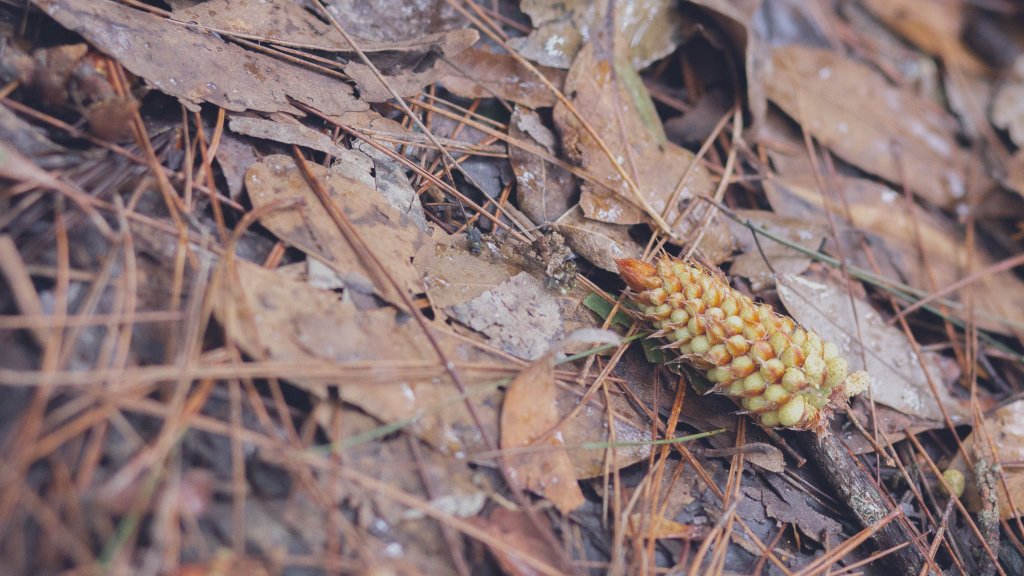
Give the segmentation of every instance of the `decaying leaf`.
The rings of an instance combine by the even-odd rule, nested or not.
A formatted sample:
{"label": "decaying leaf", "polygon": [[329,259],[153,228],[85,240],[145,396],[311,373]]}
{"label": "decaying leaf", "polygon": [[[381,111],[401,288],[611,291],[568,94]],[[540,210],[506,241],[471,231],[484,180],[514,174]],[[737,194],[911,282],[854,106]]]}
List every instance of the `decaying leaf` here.
{"label": "decaying leaf", "polygon": [[[599,28],[607,26],[606,9],[607,3],[578,0],[551,2],[544,0],[523,0],[519,8],[531,18],[534,30],[525,38],[511,40],[511,45],[525,57],[547,66],[569,68],[582,46],[593,38]],[[640,0],[620,5],[616,20],[620,32],[627,41],[632,66],[641,69],[672,52],[681,40],[682,19],[673,2],[662,0]]]}
{"label": "decaying leaf", "polygon": [[[801,531],[816,542],[827,545],[840,535],[842,531],[841,523],[821,512],[822,506],[814,500],[811,494],[794,486],[777,475],[767,475],[766,479],[771,488],[761,488],[759,501],[764,505],[766,514],[770,517],[784,523],[792,523],[799,527]],[[748,494],[756,494],[756,489],[748,488],[744,491]]]}
{"label": "decaying leaf", "polygon": [[538,358],[564,333],[563,307],[558,296],[533,274],[523,271],[523,259],[486,250],[477,255],[470,253],[464,236],[440,241],[432,246],[425,246],[415,255],[414,266],[423,275],[428,297],[434,306],[444,311],[446,315],[462,324],[487,336],[496,346],[520,358],[531,360]]}
{"label": "decaying leaf", "polygon": [[490,550],[506,575],[511,576],[534,576],[538,573],[536,569],[522,560],[521,556],[526,555],[551,566],[555,573],[571,574],[576,570],[566,559],[561,549],[555,548],[537,533],[536,527],[529,519],[529,515],[523,511],[515,511],[500,507],[496,507],[487,518],[478,518],[475,524],[509,546],[491,546]]}
{"label": "decaying leaf", "polygon": [[38,7],[66,27],[84,36],[98,49],[108,54],[156,89],[178,98],[191,110],[199,110],[199,103],[206,101],[236,113],[248,109],[266,112],[300,112],[289,103],[289,97],[329,115],[368,109],[367,105],[354,97],[350,86],[341,81],[225,42],[210,34],[107,0],[33,0]]}
{"label": "decaying leaf", "polygon": [[543,450],[521,454],[510,454],[506,457],[514,481],[524,488],[542,495],[553,503],[564,515],[583,504],[584,497],[576,481],[571,461],[564,450],[561,433],[554,435],[545,442],[537,443],[552,428],[559,422],[554,366],[552,353],[547,353],[536,360],[518,375],[507,388],[501,415],[500,447],[504,450],[535,447]]}
{"label": "decaying leaf", "polygon": [[[430,227],[416,191],[412,186],[404,166],[387,155],[366,143],[360,142],[353,147],[370,158],[372,162],[373,176],[376,188],[391,206],[412,220],[415,225],[422,231],[426,233],[430,233]],[[337,162],[331,169],[337,168]]]}
{"label": "decaying leaf", "polygon": [[[826,224],[825,206],[839,226],[838,234],[844,252],[852,262],[866,269],[878,265],[884,275],[924,290],[935,290],[964,278],[969,262],[978,271],[996,262],[980,245],[972,252],[954,223],[915,204],[909,205],[901,194],[888,186],[861,178],[839,177],[833,179],[835,194],[822,195],[814,178],[806,174],[768,180],[765,185],[769,200],[776,213],[790,218]],[[1008,334],[1015,326],[1024,326],[1024,284],[1010,272],[985,276],[972,284],[974,321],[987,330]],[[865,232],[871,242],[875,258],[869,259],[859,243]],[[950,308],[948,313],[966,319],[963,308]]]}
{"label": "decaying leaf", "polygon": [[937,205],[947,207],[987,184],[980,161],[961,149],[955,138],[955,124],[952,118],[933,103],[891,85],[878,73],[864,65],[827,50],[795,46],[787,46],[773,50],[772,67],[765,80],[768,98],[803,126],[811,134],[845,160],[863,170],[898,184],[905,181],[915,193]]}
{"label": "decaying leaf", "polygon": [[449,316],[467,326],[486,335],[507,352],[524,359],[538,359],[562,333],[562,320],[559,307],[553,295],[548,292],[543,282],[527,272],[521,272],[469,301],[453,305],[448,312]]}
{"label": "decaying leaf", "polygon": [[936,387],[939,400],[956,422],[970,413],[964,402],[955,398],[949,393],[938,369],[938,362],[932,353],[924,353],[924,368],[905,336],[898,328],[888,325],[866,300],[856,297],[851,298],[844,290],[831,283],[823,283],[801,276],[782,276],[777,280],[778,293],[788,312],[801,324],[819,332],[823,339],[834,342],[843,356],[848,359],[851,371],[865,370],[871,378],[871,399],[906,413],[933,420],[941,420],[943,416],[931,391],[924,369],[928,370]]}
{"label": "decaying leaf", "polygon": [[[444,73],[439,82],[448,90],[460,96],[468,98],[489,98],[496,97],[531,108],[550,107],[556,102],[555,94],[529,70],[510,55],[495,53],[483,48],[473,47],[445,60],[440,65]],[[554,86],[561,88],[566,73],[562,70],[539,65],[540,70]]]}
{"label": "decaying leaf", "polygon": [[[366,264],[351,245],[305,180],[294,159],[288,156],[272,155],[251,166],[246,173],[246,185],[254,206],[259,207],[276,200],[301,200],[304,204],[294,208],[269,212],[261,219],[261,223],[285,241],[336,270],[349,286],[363,292],[376,291],[382,295],[390,293],[383,287],[373,285],[373,276],[367,271]],[[422,293],[422,280],[411,264],[411,257],[429,239],[410,219],[394,208],[374,189],[312,163],[306,163],[310,171],[324,186],[355,226],[372,251],[398,283],[412,294]]]}
{"label": "decaying leaf", "polygon": [[435,308],[444,309],[474,299],[486,291],[495,287],[518,273],[520,269],[515,263],[496,255],[491,250],[481,251],[480,256],[470,253],[465,235],[444,239],[420,249],[414,257],[414,265],[419,274],[423,276],[428,298]]}
{"label": "decaying leaf", "polygon": [[[668,141],[649,96],[636,72],[618,55],[614,56],[592,42],[581,50],[568,74],[565,88],[577,110],[584,111],[587,120],[637,186],[650,208],[664,219],[681,238],[686,238],[697,227],[693,217],[684,219],[680,217],[684,203],[699,195],[712,195],[713,187],[710,176],[702,166],[697,165],[684,183],[683,178],[695,158],[691,152]],[[576,116],[566,107],[560,104],[553,109],[555,122],[561,133],[563,150],[568,157],[583,167],[589,177],[583,184],[580,204],[586,217],[608,223],[631,225],[649,221],[650,217],[608,157]],[[700,247],[709,260],[719,262],[730,254],[732,247],[727,228],[712,223]]]}
{"label": "decaying leaf", "polygon": [[[1024,512],[1024,474],[1018,465],[1024,461],[1024,401],[1019,400],[998,408],[992,413],[985,416],[984,421],[988,440],[978,437],[977,432],[973,432],[962,441],[973,462],[977,463],[984,459],[988,467],[1002,465],[1002,471],[990,470],[996,479],[999,517],[1004,520],[1014,518],[1013,508],[1010,504],[1010,496],[1019,514]],[[979,492],[979,483],[975,472],[966,463],[962,454],[958,453],[948,468],[962,471],[967,483],[963,497],[969,509],[976,512],[988,507],[984,501],[985,496]],[[995,461],[991,460],[992,456],[987,448],[988,441],[996,448]],[[1005,485],[997,478],[1000,473],[1005,480]],[[977,449],[979,441],[983,447],[980,454]]]}
{"label": "decaying leaf", "polygon": [[69,151],[64,147],[55,143],[47,137],[43,131],[17,116],[5,106],[0,103],[0,140],[7,142],[14,148],[37,163],[41,168],[55,168],[75,159],[65,156]]}
{"label": "decaying leaf", "polygon": [[[516,176],[517,185],[516,190],[518,207],[535,223],[543,225],[556,221],[572,207],[576,184],[574,177],[566,170],[549,162],[516,146],[509,146],[509,160]],[[542,147],[548,153],[555,154],[557,143],[555,134],[544,125],[537,112],[517,106],[509,122],[509,137]]]}
{"label": "decaying leaf", "polygon": [[383,102],[393,98],[392,89],[401,97],[415,96],[427,85],[438,79],[443,72],[441,62],[462,52],[478,40],[479,34],[475,30],[465,29],[450,32],[428,50],[421,52],[376,55],[372,60],[383,78],[383,83],[365,63],[354,59],[344,66],[345,73],[355,81],[359,90],[360,98],[369,102]]}
{"label": "decaying leaf", "polygon": [[690,524],[683,524],[661,516],[649,516],[641,514],[632,514],[629,519],[626,530],[627,535],[632,538],[699,540],[703,539],[709,531],[709,527]]}
{"label": "decaying leaf", "polygon": [[[236,34],[242,37],[257,38],[262,42],[349,54],[354,52],[351,46],[333,26],[315,17],[311,11],[296,3],[244,2],[233,0],[207,0],[190,6],[174,7],[173,14],[176,19],[185,23],[194,22],[222,33]],[[400,52],[430,52],[446,37],[446,32],[427,33],[419,36],[387,41],[362,38],[358,28],[345,30],[355,39],[361,51],[368,53],[387,51]],[[340,18],[341,23],[350,24],[345,18]]]}
{"label": "decaying leaf", "polygon": [[554,228],[564,236],[575,252],[596,266],[612,272],[617,271],[615,260],[623,258],[640,258],[641,248],[628,234],[629,226],[612,224],[586,218],[579,207],[575,206],[555,223]]}
{"label": "decaying leaf", "polygon": [[991,120],[994,125],[1007,131],[1010,137],[1018,147],[1024,145],[1024,82],[1015,79],[1007,82],[1000,87],[993,98],[991,110]]}
{"label": "decaying leaf", "polygon": [[[472,401],[491,438],[497,438],[501,395],[496,386],[513,367],[506,358],[477,350],[472,344],[438,330],[434,333],[449,358],[488,366],[483,371],[460,368],[465,382],[473,387],[466,399],[444,378],[445,371],[417,324],[387,308],[364,311],[330,291],[318,289],[240,260],[224,279],[227,284],[215,301],[214,312],[230,336],[246,353],[256,358],[293,362],[304,370],[288,380],[324,399],[328,386],[336,385],[341,399],[357,406],[384,423],[399,424],[444,453],[463,457],[489,450],[464,404]],[[561,430],[566,447],[609,441],[607,408],[599,397],[594,397]],[[642,421],[626,399],[612,395],[616,441],[637,442],[650,439],[650,427]],[[576,478],[596,477],[605,471],[606,458],[602,450],[572,448],[568,450]],[[556,399],[560,418],[579,407],[582,389],[558,385]],[[649,445],[618,447],[614,467],[628,466],[647,456]],[[365,371],[366,361],[374,361],[373,369]],[[305,372],[316,368],[316,376]]]}
{"label": "decaying leaf", "polygon": [[[757,293],[773,284],[775,274],[800,275],[811,263],[810,257],[761,234],[755,239],[753,230],[742,224],[729,220],[729,225],[732,230],[732,234],[742,253],[735,258],[729,269],[731,275],[747,277],[751,282],[751,289]],[[826,235],[822,226],[815,225],[804,219],[782,217],[772,212],[752,210],[737,210],[736,215],[742,219],[747,220],[773,234],[810,249],[817,249]]]}
{"label": "decaying leaf", "polygon": [[763,46],[763,42],[752,23],[755,15],[761,7],[762,0],[687,0],[687,3],[702,7],[733,43],[733,49],[739,54],[737,59],[743,66],[745,73],[746,102],[752,116],[751,129],[756,131],[765,116],[767,105],[762,79],[766,56]]}
{"label": "decaying leaf", "polygon": [[240,116],[232,116],[228,124],[230,130],[236,133],[287,144],[294,144],[336,156],[344,156],[350,153],[348,149],[335,143],[328,135],[309,128],[299,123],[289,123],[259,118]]}
{"label": "decaying leaf", "polygon": [[988,67],[971,52],[967,48],[960,38],[965,24],[967,5],[959,2],[935,2],[928,0],[867,0],[863,3],[874,15],[922,50],[940,57],[950,66],[959,67],[962,71],[976,74],[986,72]]}
{"label": "decaying leaf", "polygon": [[413,2],[406,0],[327,0],[324,4],[349,34],[357,32],[360,37],[382,43],[393,43],[421,37],[425,34],[436,34],[464,28],[466,23],[463,17],[445,0],[417,0]]}

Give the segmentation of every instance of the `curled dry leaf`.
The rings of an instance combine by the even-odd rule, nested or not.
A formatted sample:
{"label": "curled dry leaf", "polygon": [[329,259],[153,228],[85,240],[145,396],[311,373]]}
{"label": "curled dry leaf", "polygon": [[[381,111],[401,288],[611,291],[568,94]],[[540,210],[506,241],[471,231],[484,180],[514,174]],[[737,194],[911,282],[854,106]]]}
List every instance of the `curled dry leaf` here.
{"label": "curled dry leaf", "polygon": [[550,500],[564,515],[583,504],[584,498],[573,471],[572,463],[563,447],[563,436],[559,432],[542,442],[538,442],[559,422],[553,354],[548,352],[536,360],[513,380],[507,389],[501,412],[500,447],[504,450],[536,448],[534,452],[508,454],[506,458],[513,482]]}
{"label": "curled dry leaf", "polygon": [[827,50],[795,46],[787,46],[773,50],[771,67],[765,81],[768,98],[799,123],[811,134],[845,160],[859,168],[895,183],[905,182],[915,193],[939,206],[947,207],[988,184],[980,160],[962,150],[954,137],[956,131],[953,119],[933,103],[889,84],[882,75],[862,64]]}
{"label": "curled dry leaf", "polygon": [[902,331],[887,324],[867,300],[857,297],[851,298],[846,291],[831,283],[823,283],[801,276],[781,276],[777,282],[778,293],[790,314],[803,325],[820,333],[823,339],[834,342],[843,356],[849,360],[851,370],[865,370],[871,378],[871,399],[906,413],[937,421],[943,418],[935,397],[932,393],[924,369],[928,370],[939,394],[938,401],[942,403],[955,422],[969,416],[969,406],[950,394],[938,368],[939,362],[933,353],[924,353],[924,368]]}
{"label": "curled dry leaf", "polygon": [[227,43],[210,34],[107,0],[33,0],[38,7],[67,28],[82,35],[92,44],[157,89],[177,98],[191,110],[198,111],[200,102],[208,102],[231,111],[256,110],[264,112],[300,112],[289,103],[289,97],[331,115],[368,109],[367,104],[354,97],[351,87],[339,80]]}
{"label": "curled dry leaf", "polygon": [[[695,157],[691,152],[668,141],[649,96],[639,76],[620,55],[612,55],[591,42],[580,51],[566,79],[566,92],[572,95],[572,103],[581,113],[637,186],[650,209],[669,223],[680,238],[688,238],[699,224],[693,217],[681,218],[683,204],[697,195],[712,195],[714,189],[709,173],[701,166],[697,165],[684,183],[683,178]],[[609,223],[629,225],[652,221],[652,217],[620,175],[613,162],[570,110],[560,103],[554,110],[555,122],[561,133],[564,152],[572,160],[583,167],[588,177],[583,183],[580,203],[585,217]],[[718,263],[731,254],[732,244],[726,227],[711,223],[700,247],[707,259]],[[668,206],[674,194],[676,200]]]}
{"label": "curled dry leaf", "polygon": [[[249,167],[246,174],[246,185],[254,207],[264,206],[276,200],[301,200],[303,205],[267,213],[260,222],[284,241],[333,268],[346,282],[348,286],[364,292],[375,291],[386,297],[391,290],[372,284],[373,276],[305,180],[292,157],[274,154]],[[347,215],[371,250],[402,288],[413,294],[422,292],[422,280],[409,260],[429,239],[410,219],[390,205],[378,192],[362,183],[335,173],[329,173],[324,167],[306,162],[310,172],[322,183],[335,202]]]}

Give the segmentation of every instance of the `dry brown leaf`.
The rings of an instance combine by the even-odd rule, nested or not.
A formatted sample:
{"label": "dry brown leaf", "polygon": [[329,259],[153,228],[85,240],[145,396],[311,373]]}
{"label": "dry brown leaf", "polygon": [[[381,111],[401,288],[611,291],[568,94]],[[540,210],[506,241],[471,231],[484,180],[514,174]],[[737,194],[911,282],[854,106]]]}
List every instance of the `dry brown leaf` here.
{"label": "dry brown leaf", "polygon": [[[422,204],[416,191],[412,186],[404,166],[386,154],[378,150],[366,142],[359,142],[353,147],[368,157],[373,164],[367,168],[372,170],[376,188],[391,206],[412,220],[415,225],[423,232],[430,233],[431,227],[427,220]],[[332,167],[332,171],[339,167],[337,162]]]}
{"label": "dry brown leaf", "polygon": [[287,45],[300,45],[326,51],[348,46],[343,37],[330,25],[319,20],[299,4],[290,2],[241,2],[234,0],[209,0],[190,6],[174,7],[173,12],[175,19],[185,23],[194,22],[221,32],[233,33],[241,36],[256,37],[263,41]]}
{"label": "dry brown leaf", "polygon": [[753,18],[760,8],[763,0],[685,0],[690,4],[701,6],[719,26],[733,44],[733,50],[742,55],[742,62],[745,73],[746,102],[752,116],[751,123],[751,130],[756,130],[764,119],[767,103],[762,79],[766,56],[761,39],[752,25]]}
{"label": "dry brown leaf", "polygon": [[567,561],[561,550],[553,547],[537,533],[536,526],[531,522],[527,513],[523,511],[514,511],[501,507],[496,507],[486,519],[477,519],[474,523],[481,529],[489,533],[508,546],[490,546],[490,550],[506,576],[539,576],[535,568],[523,562],[515,552],[518,552],[544,562],[563,574],[573,574],[577,570]]}
{"label": "dry brown leaf", "polygon": [[[838,347],[841,355],[849,361],[851,373],[858,370],[866,370],[871,378],[871,396],[875,402],[887,405],[905,413],[937,421],[943,418],[921,364],[906,337],[898,328],[888,325],[867,300],[857,297],[851,298],[846,291],[832,283],[822,283],[800,276],[783,276],[777,279],[778,293],[789,314],[801,324],[817,332],[823,341],[834,342]],[[935,353],[924,353],[924,363],[936,386],[939,398],[954,421],[963,421],[970,413],[969,407],[965,402],[953,397],[947,389]]]}
{"label": "dry brown leaf", "polygon": [[639,258],[642,252],[641,248],[628,234],[628,226],[607,223],[585,218],[580,208],[576,206],[554,223],[554,228],[564,237],[575,252],[596,266],[611,272],[618,272],[615,260],[625,258]]}
{"label": "dry brown leaf", "polygon": [[227,182],[229,194],[233,200],[237,200],[243,191],[244,183],[244,175],[249,166],[259,160],[254,143],[251,139],[239,137],[226,130],[222,135],[221,141],[216,154],[216,160]]}
{"label": "dry brown leaf", "polygon": [[988,184],[980,161],[961,149],[954,136],[956,129],[953,119],[933,103],[891,85],[879,74],[866,66],[831,51],[794,45],[774,49],[771,70],[766,76],[765,85],[769,99],[804,126],[807,131],[845,160],[859,168],[895,183],[905,181],[915,193],[937,205],[947,207]]}
{"label": "dry brown leaf", "polygon": [[[246,186],[255,208],[280,200],[302,200],[305,205],[268,213],[259,221],[281,239],[331,267],[345,280],[347,286],[363,292],[376,291],[384,297],[391,291],[371,283],[373,277],[307,183],[292,157],[274,154],[251,166],[246,173]],[[422,279],[410,262],[412,257],[429,239],[410,219],[391,206],[377,191],[359,182],[335,173],[330,173],[324,167],[307,162],[310,171],[325,187],[337,204],[347,215],[371,250],[399,285],[413,294],[423,292]]]}
{"label": "dry brown leaf", "polygon": [[[402,437],[386,438],[346,444],[343,455],[346,464],[382,484],[399,490],[420,500],[424,505],[444,514],[460,518],[476,517],[491,493],[486,472],[482,474],[468,463],[455,461],[452,457],[433,450],[413,450],[413,443]],[[384,558],[392,555],[384,553],[390,544],[398,541],[402,546],[401,560],[413,563],[427,574],[454,574],[455,570],[444,536],[434,519],[426,516],[421,509],[411,508],[366,486],[339,478],[336,485],[346,502],[347,508],[356,510],[356,522],[372,539],[368,545]],[[342,443],[371,435],[381,426],[376,419],[348,406],[318,410],[322,428],[336,433],[332,440]],[[415,462],[416,472],[410,473],[410,464]],[[387,531],[379,530],[382,522],[387,524]]]}
{"label": "dry brown leaf", "polygon": [[287,144],[294,144],[335,156],[344,156],[351,153],[348,149],[335,143],[330,136],[298,123],[289,123],[253,117],[237,116],[231,116],[228,125],[230,130],[236,133]]}
{"label": "dry brown leaf", "polygon": [[[572,95],[572,103],[585,117],[637,186],[651,208],[668,222],[679,237],[688,238],[696,227],[695,220],[679,218],[683,204],[697,195],[712,195],[713,187],[710,176],[701,165],[695,168],[671,207],[665,209],[695,156],[691,152],[668,141],[649,96],[638,75],[621,57],[613,57],[594,44],[588,44],[580,52],[566,78],[566,92]],[[629,225],[646,222],[650,219],[611,161],[568,108],[560,104],[553,109],[555,122],[561,133],[564,153],[583,168],[591,178],[583,183],[580,204],[586,217],[608,223]],[[732,253],[731,239],[725,227],[712,222],[700,247],[708,259],[717,263]]]}
{"label": "dry brown leaf", "polygon": [[[755,239],[753,231],[745,225],[729,220],[729,224],[733,237],[742,253],[735,258],[729,270],[730,275],[747,277],[751,282],[751,287],[754,292],[758,292],[774,284],[774,274],[785,274],[798,275],[808,268],[811,262],[810,257],[762,235]],[[769,211],[751,210],[737,210],[736,215],[774,234],[812,250],[817,249],[825,235],[824,227],[800,218],[789,218]]]}
{"label": "dry brown leaf", "polygon": [[562,434],[556,434],[542,444],[534,444],[559,422],[553,352],[539,358],[517,376],[507,388],[501,414],[500,447],[504,450],[535,447],[543,450],[522,454],[508,454],[506,458],[513,482],[517,482],[520,488],[530,490],[550,500],[565,515],[583,504],[584,498],[573,471],[572,463],[563,448]]}
{"label": "dry brown leaf", "polygon": [[482,251],[480,255],[472,255],[468,249],[468,242],[463,235],[442,239],[431,245],[426,245],[418,251],[413,260],[415,268],[424,279],[427,295],[433,307],[443,310],[455,305],[471,300],[492,289],[519,272],[521,267],[489,249]]}
{"label": "dry brown leaf", "polygon": [[424,279],[428,297],[434,306],[444,311],[447,316],[491,339],[494,345],[519,358],[530,360],[538,358],[564,333],[565,320],[562,313],[569,299],[559,297],[535,276],[523,270],[526,261],[514,254],[507,256],[497,249],[486,249],[477,255],[469,253],[465,237],[460,236],[442,240],[432,246],[425,246],[416,254],[414,265]]}
{"label": "dry brown leaf", "polygon": [[702,540],[708,533],[710,527],[690,524],[683,524],[661,516],[652,517],[644,514],[633,514],[629,518],[626,528],[627,538],[679,539],[686,540]]}
{"label": "dry brown leaf", "polygon": [[479,38],[479,33],[474,30],[464,29],[450,32],[428,50],[423,52],[391,53],[375,56],[372,60],[383,78],[383,83],[366,64],[354,59],[344,66],[345,73],[356,82],[361,99],[370,102],[383,102],[393,98],[392,89],[401,97],[415,96],[427,85],[438,79],[444,72],[441,62],[462,52],[476,42]]}
{"label": "dry brown leaf", "polygon": [[[215,308],[218,319],[227,327],[236,343],[252,357],[288,361],[325,361],[346,362],[369,359],[419,361],[431,360],[434,356],[413,322],[398,322],[395,310],[385,309],[361,311],[350,301],[331,291],[318,289],[247,262],[238,260],[226,279]],[[311,392],[320,393],[324,390],[318,385],[307,385]],[[386,341],[388,346],[379,346]]]}
{"label": "dry brown leaf", "polygon": [[[583,45],[592,39],[599,29],[607,25],[606,12],[607,3],[578,0],[555,2],[544,0],[522,0],[519,8],[530,17],[534,29],[527,37],[511,40],[510,44],[523,56],[544,65],[560,68],[569,68]],[[615,19],[623,38],[627,39],[631,65],[639,70],[672,52],[681,40],[682,20],[674,2],[666,0],[639,0],[619,5],[619,12]]]}
{"label": "dry brown leaf", "polygon": [[[517,180],[516,197],[519,208],[536,224],[545,225],[556,221],[573,206],[573,197],[576,187],[576,182],[571,173],[515,146],[509,146],[509,160]],[[543,124],[542,118],[536,112],[517,106],[509,122],[509,137],[539,146],[552,155],[556,155],[557,140],[555,134]]]}
{"label": "dry brown leaf", "polygon": [[[801,531],[816,542],[827,545],[842,533],[842,525],[834,519],[822,513],[819,509],[823,508],[807,490],[801,489],[777,475],[765,475],[766,481],[772,487],[760,490],[760,501],[764,505],[767,516],[784,523],[792,523],[799,527]],[[745,493],[750,494],[754,489],[745,487]]]}
{"label": "dry brown leaf", "polygon": [[0,140],[6,142],[43,168],[56,168],[72,160],[63,156],[70,151],[64,147],[55,143],[47,137],[43,131],[14,114],[7,106],[0,104]]}
{"label": "dry brown leaf", "polygon": [[398,42],[420,37],[424,35],[445,32],[466,27],[466,21],[450,4],[447,0],[417,0],[413,2],[406,0],[327,0],[325,4],[344,29],[348,32],[369,40],[378,41],[382,44]]}
{"label": "dry brown leaf", "polygon": [[878,18],[922,50],[939,57],[949,66],[953,66],[970,73],[985,73],[989,67],[969,51],[961,39],[964,26],[967,5],[960,2],[938,2],[931,0],[865,0],[864,5]]}
{"label": "dry brown leaf", "polygon": [[[192,22],[224,32],[250,37],[257,37],[260,41],[288,46],[296,46],[331,52],[352,53],[353,49],[340,33],[331,25],[322,21],[298,3],[226,0],[207,0],[196,5],[175,7],[173,13],[175,19],[187,23]],[[445,39],[447,32],[437,32],[414,37],[383,41],[360,38],[360,28],[345,29],[355,40],[360,50],[366,53],[387,51],[394,52],[414,52],[427,53]]]}
{"label": "dry brown leaf", "polygon": [[527,272],[520,272],[497,286],[482,293],[474,299],[451,306],[446,312],[449,317],[487,336],[503,350],[517,357],[530,360],[540,358],[563,333],[561,311],[553,294],[547,290],[543,282]]}
{"label": "dry brown leaf", "polygon": [[266,112],[300,112],[289,103],[289,97],[329,115],[368,109],[367,104],[355,98],[350,86],[339,80],[250,51],[189,27],[107,0],[33,0],[36,5],[67,28],[82,35],[91,43],[158,90],[178,98],[191,110],[198,111],[200,102],[209,102],[231,111],[256,110]]}
{"label": "dry brown leaf", "polygon": [[1006,173],[1002,182],[1004,186],[1020,195],[1024,196],[1024,148],[1013,154],[1005,166]]}
{"label": "dry brown leaf", "polygon": [[[244,261],[236,261],[233,273],[224,278],[225,288],[218,291],[213,310],[229,336],[246,354],[261,359],[294,362],[297,366],[322,368],[322,377],[294,376],[288,380],[321,398],[326,398],[328,385],[337,386],[339,397],[386,423],[399,423],[443,453],[464,457],[489,450],[457,390],[444,376],[444,369],[417,325],[388,308],[362,311],[333,292],[315,288]],[[460,369],[470,391],[468,398],[474,405],[492,439],[498,437],[501,394],[496,387],[513,366],[506,358],[484,353],[463,340],[437,330],[433,333],[450,359],[489,366],[478,370]],[[607,408],[599,396],[590,399],[578,416],[563,426],[562,435],[566,446],[609,441]],[[612,395],[615,435],[617,442],[636,442],[650,440],[650,428],[623,396]],[[603,450],[569,449],[576,478],[600,476],[607,469]],[[556,394],[559,418],[578,408],[583,391],[577,386],[558,386]],[[613,467],[626,467],[648,456],[649,445],[618,447]],[[378,363],[375,371],[361,371],[361,378],[345,377],[353,369],[370,361]]]}
{"label": "dry brown leaf", "polygon": [[[448,90],[457,95],[467,98],[489,98],[496,97],[531,108],[549,107],[554,105],[556,101],[555,94],[530,71],[511,55],[495,53],[483,48],[470,48],[441,63],[443,74],[440,78],[440,83]],[[560,88],[564,82],[565,71],[543,66],[537,67],[553,85]]]}
{"label": "dry brown leaf", "polygon": [[[229,336],[247,354],[256,358],[292,362],[302,366],[336,366],[331,376],[316,378],[296,376],[288,380],[321,398],[326,398],[328,385],[337,385],[340,397],[385,422],[407,420],[410,431],[448,454],[467,454],[485,449],[455,388],[440,378],[445,372],[417,324],[401,317],[392,309],[358,310],[354,304],[331,291],[318,289],[243,261],[238,261],[225,278],[225,288],[219,291],[214,310]],[[464,375],[470,383],[489,382],[500,376],[507,361],[495,356],[477,353],[469,344],[435,333],[451,358],[489,363],[495,370]],[[345,378],[345,366],[358,365],[367,361],[379,362],[379,369],[360,379]],[[482,411],[484,401],[497,402],[493,388],[473,398]],[[493,431],[497,431],[497,414],[492,410]],[[399,370],[404,366],[413,366],[412,370]]]}
{"label": "dry brown leaf", "polygon": [[[1005,486],[998,479],[998,473],[994,472],[998,489],[998,506],[1000,519],[1006,520],[1014,517],[1006,487],[1019,513],[1024,511],[1024,473],[1019,466],[1024,459],[1024,401],[1018,400],[999,408],[984,418],[986,434],[996,449],[996,461],[988,461],[989,465],[1002,465],[1002,474],[1006,482]],[[968,481],[963,496],[969,510],[976,512],[983,509],[983,496],[979,494],[978,484],[974,472],[969,469],[963,458],[962,454],[958,453],[948,468],[960,470]],[[982,454],[978,454],[976,448],[979,441],[986,447],[986,440],[976,436],[975,431],[962,441],[975,463],[981,458],[990,459],[992,454],[985,448]]]}
{"label": "dry brown leaf", "polygon": [[993,98],[991,108],[991,121],[996,127],[1006,130],[1013,141],[1018,147],[1024,145],[1024,82],[1016,79],[1002,84]]}
{"label": "dry brown leaf", "polygon": [[[970,260],[978,271],[996,262],[981,246],[971,255],[966,243],[960,240],[962,234],[954,223],[917,205],[909,206],[899,193],[888,186],[860,178],[838,177],[833,180],[837,194],[830,195],[826,204],[813,177],[793,175],[782,179],[769,179],[765,184],[769,200],[776,213],[790,218],[826,224],[825,205],[840,225],[839,235],[850,262],[866,268],[878,263],[883,275],[925,290],[939,289],[963,278]],[[985,329],[1007,334],[1016,326],[1024,326],[1024,284],[1010,272],[985,277],[972,285],[975,322]],[[869,259],[859,243],[863,232],[870,232],[874,259]],[[923,262],[918,247],[918,234],[927,258]],[[949,309],[950,313],[965,319],[962,309]],[[848,213],[855,233],[844,230],[851,222],[845,218]]]}

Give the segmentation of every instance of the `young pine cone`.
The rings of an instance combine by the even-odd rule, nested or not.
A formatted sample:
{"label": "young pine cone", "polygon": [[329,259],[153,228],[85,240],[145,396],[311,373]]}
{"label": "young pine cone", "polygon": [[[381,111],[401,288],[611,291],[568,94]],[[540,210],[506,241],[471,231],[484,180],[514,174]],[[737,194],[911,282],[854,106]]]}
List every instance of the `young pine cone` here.
{"label": "young pine cone", "polygon": [[702,372],[714,385],[712,391],[729,396],[763,426],[824,432],[833,411],[866,387],[866,374],[859,372],[848,377],[848,362],[839,355],[835,343],[822,341],[819,335],[798,325],[789,317],[777,314],[770,306],[757,303],[703,269],[675,259],[663,258],[655,265],[632,259],[617,260],[619,273],[631,289],[629,295],[656,331],[652,336],[669,340],[664,349],[679,351],[678,361],[686,362]]}

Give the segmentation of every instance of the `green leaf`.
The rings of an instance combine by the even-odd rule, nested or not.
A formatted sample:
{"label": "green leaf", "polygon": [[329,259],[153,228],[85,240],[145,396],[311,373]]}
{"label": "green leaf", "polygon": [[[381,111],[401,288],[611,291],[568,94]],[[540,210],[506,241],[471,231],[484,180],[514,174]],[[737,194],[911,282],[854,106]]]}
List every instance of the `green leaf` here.
{"label": "green leaf", "polygon": [[[612,309],[612,304],[597,294],[592,292],[585,297],[583,301],[583,305],[599,316],[602,320],[606,320]],[[618,325],[628,329],[633,323],[632,319],[620,309],[615,315],[612,321],[612,325]]]}

